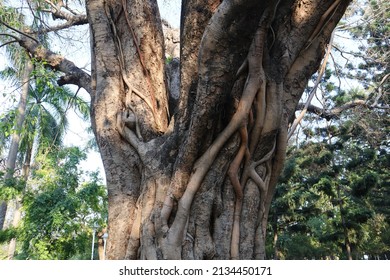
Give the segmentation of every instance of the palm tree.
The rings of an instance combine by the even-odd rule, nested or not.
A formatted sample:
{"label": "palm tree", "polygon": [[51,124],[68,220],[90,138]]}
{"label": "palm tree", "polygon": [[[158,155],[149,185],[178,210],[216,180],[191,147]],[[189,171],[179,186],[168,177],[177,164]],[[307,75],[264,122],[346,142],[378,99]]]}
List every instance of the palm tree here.
{"label": "palm tree", "polygon": [[[25,117],[27,99],[29,87],[29,80],[32,69],[32,65],[25,51],[24,51],[12,44],[12,40],[10,41],[0,41],[2,43],[1,47],[6,46],[6,51],[10,60],[15,67],[10,67],[1,73],[2,78],[11,79],[14,83],[14,85],[22,89],[19,103],[17,109],[17,118],[12,131],[10,146],[6,163],[6,173],[4,178],[5,182],[12,180],[16,164],[16,159],[19,147],[20,135],[23,125]],[[7,7],[4,7],[2,1],[0,3],[0,19],[2,24],[0,24],[0,31],[2,31],[6,25],[19,28],[23,26],[23,16],[15,9]],[[4,225],[7,208],[7,203],[4,201],[0,201],[0,230],[2,230]],[[18,73],[23,73],[22,78]],[[14,71],[16,69],[19,71]]]}
{"label": "palm tree", "polygon": [[[0,73],[1,78],[11,79],[15,85],[22,88],[20,100],[17,110],[16,119],[12,111],[5,118],[15,123],[11,137],[9,151],[6,164],[6,169],[5,182],[10,182],[13,176],[17,160],[17,156],[19,156],[19,162],[24,162],[22,176],[26,182],[29,172],[29,168],[33,155],[33,151],[37,151],[42,148],[50,149],[53,145],[60,144],[62,136],[67,125],[66,112],[69,108],[74,107],[79,111],[84,119],[88,118],[89,114],[89,108],[87,103],[69,90],[55,87],[55,76],[46,71],[42,65],[36,64],[34,71],[31,61],[24,51],[12,44],[12,40],[4,42],[0,41],[0,47],[6,46],[8,56],[13,65]],[[24,24],[23,16],[18,10],[3,6],[0,0],[0,31],[5,27],[13,26],[22,31]],[[6,201],[0,201],[0,231],[4,226],[5,218],[8,206]],[[16,201],[13,225],[18,225],[20,217],[18,219],[19,211],[20,201]],[[42,22],[35,17],[32,27],[36,27]],[[46,39],[38,34],[39,39],[43,44]],[[10,247],[10,255],[13,256],[14,248]],[[32,84],[29,78],[35,78]],[[23,77],[20,77],[19,73],[24,73]]]}
{"label": "palm tree", "polygon": [[[21,81],[22,87],[20,99],[17,109],[16,117],[13,130],[11,137],[11,141],[7,159],[6,164],[6,173],[4,179],[6,183],[12,179],[16,164],[16,160],[19,147],[21,133],[23,126],[26,114],[26,110],[27,100],[29,88],[29,79],[32,69],[32,65],[28,60],[25,66],[24,73],[23,77]],[[7,208],[7,203],[4,201],[2,201],[0,207],[0,230],[3,229]]]}
{"label": "palm tree", "polygon": [[[55,77],[51,75],[44,69],[42,65],[35,65],[35,70],[33,71],[34,79],[31,83],[26,106],[26,117],[20,138],[19,157],[19,162],[23,162],[22,175],[22,180],[27,181],[31,163],[36,153],[46,153],[56,146],[61,146],[64,133],[68,125],[66,113],[71,108],[79,112],[81,117],[86,121],[89,116],[89,107],[86,101],[79,97],[67,88],[62,88],[55,86]],[[13,226],[16,227],[20,221],[20,213],[19,209],[21,204],[20,197],[16,202],[16,208],[14,212]],[[12,259],[15,251],[15,238],[10,242],[8,259]]]}

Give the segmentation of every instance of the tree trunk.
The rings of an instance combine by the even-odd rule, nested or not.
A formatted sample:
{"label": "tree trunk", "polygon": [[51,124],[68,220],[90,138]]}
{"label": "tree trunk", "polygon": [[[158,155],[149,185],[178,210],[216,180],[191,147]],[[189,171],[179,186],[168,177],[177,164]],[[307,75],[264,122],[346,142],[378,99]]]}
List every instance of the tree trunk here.
{"label": "tree trunk", "polygon": [[5,218],[8,206],[7,207],[7,202],[5,201],[0,201],[0,230],[2,230],[5,222]]}
{"label": "tree trunk", "polygon": [[296,107],[309,79],[319,66],[332,32],[348,6],[350,0],[303,1],[299,0],[271,1],[241,0],[182,0],[180,62],[180,96],[176,108],[169,108],[170,91],[165,77],[164,40],[161,21],[156,0],[87,0],[86,5],[91,34],[91,77],[68,60],[47,50],[31,38],[21,38],[17,41],[36,58],[47,61],[46,65],[66,73],[59,83],[74,83],[85,88],[91,95],[91,120],[106,172],[109,206],[107,257],[114,259],[264,259],[268,214],[278,178],[284,164],[288,128],[293,120]]}
{"label": "tree trunk", "polygon": [[[13,214],[12,225],[15,229],[18,226],[21,220],[22,214],[21,208],[22,206],[22,199],[26,191],[26,185],[25,185],[21,196],[17,197],[15,200],[15,208]],[[21,174],[24,181],[24,184],[26,184],[30,173],[30,169],[32,154],[32,145],[28,145],[22,169],[22,174]],[[12,260],[14,258],[16,249],[16,238],[12,238],[9,244],[8,249],[8,259]]]}
{"label": "tree trunk", "polygon": [[107,259],[265,259],[265,240],[268,214],[278,177],[283,166],[287,140],[287,130],[294,117],[295,108],[310,77],[318,68],[333,30],[343,14],[349,1],[245,1],[191,0],[183,1],[181,27],[180,98],[176,109],[168,108],[170,92],[164,77],[164,43],[161,23],[156,0],[108,1],[89,0],[86,5],[90,25],[92,62],[91,89],[92,122],[106,172],[109,202],[109,232]]}
{"label": "tree trunk", "polygon": [[345,219],[344,215],[343,198],[341,197],[341,193],[340,186],[337,186],[337,197],[339,205],[341,223],[343,228],[344,237],[344,241],[346,253],[348,260],[352,260],[353,259],[352,256],[351,245],[349,239],[348,228],[347,228]]}
{"label": "tree trunk", "polygon": [[[17,227],[21,219],[21,210],[20,212],[21,203],[20,199],[16,199],[15,202],[15,209],[13,215],[12,227]],[[15,254],[16,248],[16,238],[12,238],[9,243],[8,250],[8,259],[11,260],[13,259]]]}
{"label": "tree trunk", "polygon": [[274,260],[278,260],[279,258],[279,249],[278,240],[279,236],[278,223],[278,216],[276,212],[275,213],[273,217],[272,223],[273,235],[273,242],[274,254],[273,258]]}
{"label": "tree trunk", "polygon": [[[6,163],[6,173],[4,179],[5,181],[12,180],[15,169],[17,156],[19,148],[20,136],[24,121],[26,113],[27,100],[28,96],[29,88],[29,81],[30,77],[33,67],[30,61],[27,60],[24,71],[24,75],[22,81],[22,90],[20,100],[18,105],[18,109],[16,123],[11,138],[11,142],[9,151]],[[0,210],[0,230],[2,230],[4,225],[7,209],[7,202],[4,201],[0,202],[1,205]]]}

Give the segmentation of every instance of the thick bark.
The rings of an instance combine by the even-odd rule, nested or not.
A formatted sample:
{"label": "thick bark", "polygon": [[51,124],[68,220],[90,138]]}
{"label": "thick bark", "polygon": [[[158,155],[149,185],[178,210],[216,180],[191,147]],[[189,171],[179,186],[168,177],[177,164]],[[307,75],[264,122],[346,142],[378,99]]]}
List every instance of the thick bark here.
{"label": "thick bark", "polygon": [[[86,4],[91,33],[92,71],[89,84],[84,85],[91,94],[92,123],[106,172],[109,201],[109,235],[107,253],[108,259],[265,259],[265,241],[269,210],[279,174],[283,166],[287,142],[287,131],[303,91],[310,77],[318,68],[333,30],[345,11],[349,1],[303,1],[185,0],[182,5],[180,75],[180,95],[177,107],[169,109],[169,95],[164,78],[164,41],[156,0],[99,1],[89,0]],[[73,69],[81,84],[88,81],[89,76]],[[57,68],[69,74],[68,64],[57,63]]]}
{"label": "thick bark", "polygon": [[168,105],[164,79],[163,39],[161,22],[158,16],[157,5],[154,1],[132,1],[127,3],[118,1],[87,1],[87,9],[91,30],[93,63],[92,68],[92,123],[100,149],[106,173],[110,208],[109,223],[109,238],[107,252],[109,258],[125,258],[130,236],[136,234],[132,229],[134,223],[139,223],[137,216],[137,201],[144,188],[153,187],[149,179],[151,175],[146,173],[150,170],[143,162],[141,144],[135,144],[131,145],[122,139],[116,128],[117,114],[122,113],[128,118],[135,117],[134,130],[131,135],[137,143],[143,140],[150,140],[161,134],[168,126]]}
{"label": "thick bark", "polygon": [[[265,258],[265,239],[268,213],[277,181],[283,165],[287,141],[287,130],[308,79],[317,70],[332,32],[347,6],[347,2],[296,3],[292,1],[272,1],[267,5],[256,1],[187,1],[183,3],[181,34],[181,87],[178,107],[173,117],[175,125],[168,128],[168,114],[155,104],[168,104],[165,86],[161,77],[163,44],[160,26],[155,16],[149,26],[140,26],[137,22],[142,14],[148,14],[155,9],[155,1],[129,1],[126,10],[123,5],[107,2],[103,7],[89,0],[88,9],[93,39],[93,104],[94,126],[107,174],[110,210],[108,258],[170,259],[240,259]],[[143,64],[143,55],[155,62],[152,66]],[[147,52],[147,46],[152,43],[154,52]],[[139,40],[133,37],[132,33],[143,37]],[[116,121],[117,131],[111,124]]]}

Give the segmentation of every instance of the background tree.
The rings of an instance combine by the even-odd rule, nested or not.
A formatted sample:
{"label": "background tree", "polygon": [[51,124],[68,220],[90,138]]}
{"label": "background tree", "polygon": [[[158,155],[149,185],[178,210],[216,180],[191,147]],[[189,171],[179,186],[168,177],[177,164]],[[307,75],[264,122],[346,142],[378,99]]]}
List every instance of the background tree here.
{"label": "background tree", "polygon": [[[332,32],[345,11],[350,1],[313,1],[309,3],[298,1],[201,1],[182,1],[181,29],[180,96],[177,108],[168,111],[169,88],[165,84],[164,45],[161,21],[156,1],[100,1],[90,0],[86,3],[87,19],[91,33],[91,75],[79,68],[75,64],[41,45],[36,38],[40,30],[23,30],[10,29],[8,35],[37,59],[45,61],[46,65],[65,74],[59,81],[61,85],[71,83],[81,86],[91,94],[91,120],[106,172],[109,207],[109,230],[108,257],[114,259],[130,258],[155,259],[265,259],[265,240],[268,215],[278,176],[282,169],[286,150],[288,125],[293,119],[296,107],[310,77],[317,70]],[[66,1],[37,1],[35,8],[52,13],[54,18],[64,20],[58,26],[47,22],[45,32],[56,31],[74,24],[86,23],[85,15],[75,13]]]}
{"label": "background tree", "polygon": [[[1,77],[13,82],[13,86],[22,88],[19,104],[16,109],[12,108],[1,117],[9,123],[4,124],[1,131],[2,138],[5,144],[10,135],[10,145],[6,165],[6,172],[0,193],[0,197],[4,197],[8,200],[15,199],[14,207],[11,211],[13,217],[11,222],[15,228],[20,220],[20,209],[21,201],[20,188],[23,183],[19,183],[13,178],[18,158],[21,171],[22,181],[27,181],[29,174],[29,170],[33,157],[33,153],[44,146],[48,149],[60,143],[65,128],[67,124],[66,111],[72,107],[82,114],[83,118],[88,120],[89,108],[86,102],[71,92],[66,87],[61,88],[55,85],[56,73],[48,72],[38,61],[32,63],[24,50],[16,47],[5,40],[3,46],[7,47],[7,56],[10,66],[1,72]],[[22,13],[13,7],[1,7],[0,14],[1,19],[4,23],[2,30],[9,28],[17,28],[23,30],[27,28]],[[0,228],[3,228],[7,209],[7,201],[2,201],[0,211]],[[9,254],[12,259],[15,248],[15,240],[12,240],[9,246]],[[39,41],[48,46],[44,36],[39,36]],[[34,19],[32,26],[37,26],[43,22]],[[14,123],[15,127],[11,131],[8,126]]]}
{"label": "background tree", "polygon": [[[388,162],[388,138],[389,124],[387,116],[389,108],[388,101],[388,53],[389,25],[384,20],[389,11],[388,3],[373,1],[363,2],[350,6],[348,13],[351,19],[342,23],[339,27],[343,33],[343,39],[334,41],[332,59],[320,84],[318,90],[316,105],[311,104],[308,108],[312,115],[307,116],[301,129],[290,141],[291,148],[283,175],[277,190],[272,213],[272,228],[274,245],[268,249],[275,257],[288,258],[351,258],[361,259],[365,254],[372,258],[387,259],[389,247],[388,238],[388,222],[389,202],[387,198],[389,177]],[[359,48],[351,49],[351,44],[345,43],[345,37],[350,35]],[[350,89],[346,90],[344,84],[354,84]],[[303,104],[299,104],[298,108],[303,108]],[[303,246],[297,248],[298,243]],[[343,67],[344,62],[348,67]],[[350,81],[342,83],[346,79]]]}
{"label": "background tree", "polygon": [[49,152],[38,156],[23,200],[24,218],[17,230],[17,237],[21,244],[16,255],[16,259],[89,259],[91,252],[92,228],[95,223],[105,228],[107,217],[107,199],[105,187],[101,184],[97,172],[85,177],[78,165],[85,158],[86,153],[75,147],[69,148],[54,148]]}
{"label": "background tree", "polygon": [[[314,142],[310,140],[305,143],[301,143],[299,147],[292,147],[280,182],[278,186],[272,209],[271,220],[273,235],[278,234],[274,246],[275,255],[281,258],[295,259],[310,258],[338,258],[361,259],[366,254],[372,257],[385,259],[389,249],[388,236],[388,221],[389,200],[387,199],[389,174],[388,165],[388,151],[378,146],[371,146],[373,138],[366,138],[364,132],[359,127],[363,120],[353,121],[346,121],[337,128],[333,126],[321,130],[326,138],[331,137],[333,141],[324,141]],[[383,122],[377,125],[383,128]],[[379,141],[380,145],[386,142]]]}
{"label": "background tree", "polygon": [[[45,70],[42,65],[35,64],[32,73],[34,79],[29,81],[30,89],[26,107],[26,114],[24,124],[20,134],[20,143],[18,151],[19,160],[22,172],[21,176],[23,181],[27,181],[29,176],[30,168],[34,161],[34,156],[39,152],[44,154],[51,150],[62,145],[62,139],[68,124],[67,111],[72,108],[85,120],[88,120],[89,107],[85,101],[65,87],[58,87],[55,83],[55,76]],[[21,214],[19,210],[22,198],[20,194],[16,199],[12,223],[15,228],[19,224]],[[12,259],[15,248],[14,239],[9,246],[9,258]],[[10,118],[12,121],[12,113]]]}
{"label": "background tree", "polygon": [[[10,78],[14,81],[16,86],[21,88],[21,92],[17,109],[17,117],[13,123],[14,127],[13,128],[10,145],[6,162],[6,172],[4,180],[11,182],[15,171],[17,156],[19,148],[20,138],[26,114],[26,110],[29,87],[30,76],[32,71],[32,64],[29,59],[27,53],[23,50],[14,46],[7,41],[8,38],[1,37],[0,41],[2,44],[1,46],[6,48],[8,55],[18,70],[16,73],[11,67],[1,72],[1,77]],[[4,7],[2,2],[0,2],[0,16],[1,22],[9,22],[6,24],[1,24],[0,31],[6,31],[10,26],[8,23],[19,29],[25,29],[23,14],[12,7]],[[0,230],[3,229],[7,210],[7,201],[0,201]]]}
{"label": "background tree", "polygon": [[[26,110],[27,102],[29,87],[29,78],[32,71],[32,66],[30,62],[27,62],[27,65],[25,65],[24,74],[22,80],[22,90],[19,102],[17,109],[16,118],[14,122],[13,121],[14,125],[11,136],[11,141],[7,158],[6,163],[6,173],[4,177],[5,181],[11,182],[13,178],[15,170],[17,157],[23,125],[25,120],[26,114]],[[7,201],[0,201],[0,231],[3,227],[7,210]]]}

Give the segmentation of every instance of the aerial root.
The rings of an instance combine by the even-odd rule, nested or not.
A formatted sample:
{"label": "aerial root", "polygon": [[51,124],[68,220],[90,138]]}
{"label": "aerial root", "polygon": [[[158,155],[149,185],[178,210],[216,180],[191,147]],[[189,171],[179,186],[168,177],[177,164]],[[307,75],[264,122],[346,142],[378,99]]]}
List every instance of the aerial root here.
{"label": "aerial root", "polygon": [[243,192],[242,187],[239,181],[238,175],[238,171],[244,156],[249,156],[248,143],[248,134],[247,129],[245,125],[243,125],[240,129],[241,144],[238,152],[234,159],[231,163],[228,171],[228,175],[231,181],[236,195],[236,199],[242,199],[243,195]]}
{"label": "aerial root", "polygon": [[239,248],[240,226],[240,216],[242,207],[243,191],[243,185],[240,183],[238,175],[241,163],[245,156],[249,158],[248,139],[248,134],[246,124],[244,124],[240,129],[241,142],[239,150],[236,156],[230,165],[228,172],[229,177],[236,195],[236,200],[235,205],[233,227],[232,233],[231,248],[231,259],[239,259]]}
{"label": "aerial root", "polygon": [[[263,67],[263,57],[265,36],[272,20],[272,11],[267,11],[261,20],[257,31],[250,47],[247,58],[248,64],[247,68],[248,72],[247,79],[236,111],[227,125],[208,148],[193,165],[191,174],[182,195],[178,197],[178,206],[176,215],[164,242],[162,250],[164,255],[168,258],[180,258],[182,241],[185,234],[186,227],[192,202],[204,178],[221,150],[232,135],[239,131],[241,135],[241,144],[238,153],[230,166],[228,174],[236,191],[237,199],[235,214],[235,219],[231,245],[231,258],[239,258],[239,217],[241,212],[243,192],[242,187],[246,184],[238,181],[238,171],[246,154],[249,159],[248,136],[248,132],[247,127],[255,97],[259,91],[265,92],[265,83],[266,79]],[[173,201],[168,198],[162,209],[164,219],[170,216],[169,204]],[[242,71],[246,70],[246,61],[238,74]],[[261,107],[266,106],[261,98]],[[248,158],[245,162],[244,167],[247,165]]]}
{"label": "aerial root", "polygon": [[247,57],[239,68],[236,74],[236,78],[240,77],[242,75],[247,71],[248,71],[248,60]]}
{"label": "aerial root", "polygon": [[[272,157],[274,154],[276,145],[276,141],[275,141],[272,149],[261,159],[255,162],[252,162],[249,166],[249,170],[248,175],[255,183],[259,189],[260,193],[260,198],[259,219],[262,216],[265,211],[265,201],[268,188],[269,182],[271,175],[271,161]],[[264,179],[261,178],[261,177],[256,170],[256,166],[257,167],[262,164],[265,164],[265,172]]]}
{"label": "aerial root", "polygon": [[[243,194],[246,183],[249,178],[255,183],[259,190],[260,194],[259,223],[261,223],[261,218],[265,212],[265,201],[269,182],[271,175],[271,160],[274,153],[275,152],[276,142],[274,144],[272,149],[258,161],[251,161],[248,146],[248,135],[246,126],[243,126],[240,130],[241,142],[239,150],[231,164],[228,171],[228,175],[234,189],[236,196],[231,244],[231,259],[239,259],[239,250],[240,228],[240,219],[243,201]],[[262,164],[265,164],[265,169],[264,180],[255,169]],[[239,169],[244,158],[246,159],[240,183],[239,176]]]}
{"label": "aerial root", "polygon": [[173,207],[173,198],[169,195],[168,194],[165,198],[165,202],[164,200],[163,205],[161,212],[161,216],[162,226],[164,227],[168,227],[168,220]]}
{"label": "aerial root", "polygon": [[[239,129],[241,138],[241,142],[239,150],[236,156],[229,167],[228,174],[235,192],[236,196],[233,225],[231,244],[231,259],[239,259],[240,220],[241,211],[242,207],[244,190],[249,173],[248,169],[250,161],[250,150],[248,146],[248,119],[253,122],[251,119],[252,107],[254,104],[257,111],[256,119],[254,122],[254,131],[251,132],[252,136],[251,142],[257,143],[261,133],[264,121],[265,111],[266,78],[262,63],[264,44],[264,39],[266,32],[266,25],[260,26],[256,33],[247,58],[237,73],[237,76],[241,75],[248,69],[247,81],[239,104],[246,104],[245,114],[246,122],[243,116],[241,127]],[[241,176],[241,183],[239,179],[239,170],[244,158],[244,169]],[[237,114],[239,110],[238,109],[232,121]],[[254,143],[249,143],[252,147]],[[265,189],[264,184],[262,189]]]}
{"label": "aerial root", "polygon": [[[250,178],[255,181],[256,185],[258,186],[261,193],[257,224],[255,239],[255,259],[265,259],[265,249],[262,247],[265,243],[265,229],[263,223],[263,218],[266,212],[266,204],[267,196],[269,191],[269,187],[272,174],[272,162],[271,160],[275,153],[276,149],[277,142],[275,139],[274,145],[270,152],[265,155],[262,159],[257,162],[252,163],[251,166],[252,172],[251,170]],[[255,168],[261,164],[265,164],[265,173],[264,180],[259,176],[255,169]]]}

